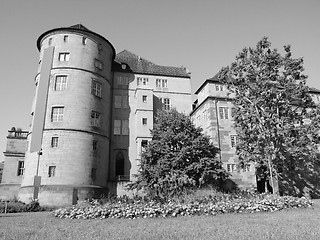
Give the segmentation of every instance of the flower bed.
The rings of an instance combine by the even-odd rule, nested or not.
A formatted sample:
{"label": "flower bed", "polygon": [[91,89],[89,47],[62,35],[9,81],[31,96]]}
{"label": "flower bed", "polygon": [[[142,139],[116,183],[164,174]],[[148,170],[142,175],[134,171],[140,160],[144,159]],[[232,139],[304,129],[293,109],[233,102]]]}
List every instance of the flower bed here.
{"label": "flower bed", "polygon": [[214,215],[228,213],[239,213],[270,212],[291,208],[311,207],[313,203],[311,200],[304,198],[298,198],[287,196],[282,197],[266,195],[257,195],[249,198],[227,198],[223,201],[200,201],[181,203],[174,201],[169,201],[165,203],[161,203],[153,201],[148,201],[148,202],[139,200],[133,201],[122,201],[107,203],[102,205],[98,201],[88,202],[82,202],[76,205],[58,209],[53,212],[54,216],[61,218],[80,219],[88,219],[121,218],[133,219],[138,218],[171,217],[201,215]]}

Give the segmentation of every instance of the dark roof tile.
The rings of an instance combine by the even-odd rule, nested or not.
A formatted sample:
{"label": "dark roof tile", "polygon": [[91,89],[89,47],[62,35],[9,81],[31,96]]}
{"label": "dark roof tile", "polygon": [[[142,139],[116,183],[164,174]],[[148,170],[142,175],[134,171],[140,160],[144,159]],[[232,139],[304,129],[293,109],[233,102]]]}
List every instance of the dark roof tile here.
{"label": "dark roof tile", "polygon": [[189,74],[187,69],[183,67],[161,66],[153,63],[129,51],[125,50],[123,50],[123,51],[117,54],[115,60],[115,62],[120,63],[118,64],[124,63],[128,65],[133,72],[138,73],[155,75],[172,76],[190,78],[190,74]]}

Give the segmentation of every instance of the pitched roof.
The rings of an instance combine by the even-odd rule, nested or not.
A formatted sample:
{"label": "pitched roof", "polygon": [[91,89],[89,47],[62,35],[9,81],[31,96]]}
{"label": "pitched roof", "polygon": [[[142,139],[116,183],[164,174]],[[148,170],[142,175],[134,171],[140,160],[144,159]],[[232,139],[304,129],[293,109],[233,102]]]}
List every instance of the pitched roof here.
{"label": "pitched roof", "polygon": [[119,63],[120,64],[124,63],[128,65],[130,68],[130,70],[136,73],[148,74],[155,75],[172,76],[190,78],[190,74],[189,74],[187,69],[183,67],[161,66],[153,63],[129,51],[125,50],[122,51],[116,55],[115,62]]}
{"label": "pitched roof", "polygon": [[220,83],[220,81],[218,79],[218,72],[216,75],[208,79],[206,79],[196,91],[195,94],[198,94],[205,85],[209,83]]}
{"label": "pitched roof", "polygon": [[[208,79],[206,79],[206,81],[202,83],[200,87],[196,90],[195,94],[198,94],[200,91],[206,84],[211,83],[221,83],[218,79],[218,74],[220,73],[218,73],[212,77]],[[309,92],[311,93],[320,94],[320,90],[316,88],[312,87],[309,87]]]}
{"label": "pitched roof", "polygon": [[315,93],[319,94],[320,92],[320,90],[316,88],[312,87],[310,87],[309,90],[310,93]]}

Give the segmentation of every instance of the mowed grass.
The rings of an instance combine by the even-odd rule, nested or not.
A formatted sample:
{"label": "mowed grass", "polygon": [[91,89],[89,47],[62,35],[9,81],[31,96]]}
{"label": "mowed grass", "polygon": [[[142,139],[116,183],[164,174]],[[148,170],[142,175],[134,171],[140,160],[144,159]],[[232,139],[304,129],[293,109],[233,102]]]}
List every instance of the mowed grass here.
{"label": "mowed grass", "polygon": [[0,239],[238,239],[320,239],[320,200],[315,200],[315,204],[313,208],[305,209],[294,209],[271,213],[237,214],[228,214],[213,216],[200,216],[171,218],[137,219],[134,220],[124,219],[82,220],[59,219],[52,216],[49,212],[5,214],[0,214]]}

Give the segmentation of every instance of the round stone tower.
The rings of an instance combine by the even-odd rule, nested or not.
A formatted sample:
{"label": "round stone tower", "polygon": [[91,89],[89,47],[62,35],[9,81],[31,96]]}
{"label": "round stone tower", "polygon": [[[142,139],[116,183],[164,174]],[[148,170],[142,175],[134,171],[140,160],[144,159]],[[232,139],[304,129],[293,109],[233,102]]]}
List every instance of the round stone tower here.
{"label": "round stone tower", "polygon": [[[25,170],[18,198],[26,203],[36,197],[42,205],[64,205],[74,203],[78,200],[99,196],[106,193],[109,165],[109,150],[111,125],[112,77],[111,67],[115,56],[115,50],[111,43],[103,37],[78,24],[67,28],[58,28],[47,31],[38,38],[37,45],[40,52],[39,68],[35,79],[36,91],[31,112],[32,120],[25,160]],[[45,90],[39,89],[41,84],[45,84]],[[44,106],[42,111],[40,105]]]}

